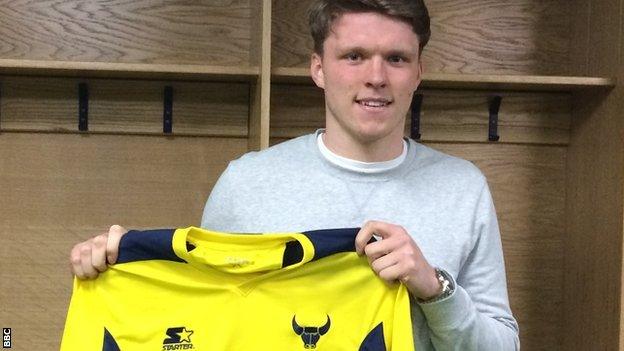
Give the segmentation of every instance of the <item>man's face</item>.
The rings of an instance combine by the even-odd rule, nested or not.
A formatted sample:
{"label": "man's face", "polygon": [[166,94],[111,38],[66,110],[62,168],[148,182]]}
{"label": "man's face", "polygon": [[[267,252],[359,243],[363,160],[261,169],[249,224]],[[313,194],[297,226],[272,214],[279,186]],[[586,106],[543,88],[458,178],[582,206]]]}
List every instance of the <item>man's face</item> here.
{"label": "man's face", "polygon": [[346,138],[361,145],[366,145],[385,140],[400,140],[403,136],[405,117],[410,105],[413,93],[420,83],[422,70],[419,58],[419,44],[418,37],[407,23],[387,16],[375,13],[348,13],[335,20],[330,34],[324,43],[324,52],[322,57],[316,54],[312,54],[311,69],[312,77],[317,85],[325,90],[326,114],[326,128],[339,138]]}

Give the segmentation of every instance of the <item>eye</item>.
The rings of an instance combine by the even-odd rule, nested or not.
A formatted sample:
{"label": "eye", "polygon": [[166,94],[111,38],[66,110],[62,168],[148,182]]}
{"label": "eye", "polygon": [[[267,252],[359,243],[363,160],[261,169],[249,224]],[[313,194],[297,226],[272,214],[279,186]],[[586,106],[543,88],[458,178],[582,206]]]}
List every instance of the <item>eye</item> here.
{"label": "eye", "polygon": [[347,54],[346,53],[345,58],[349,61],[356,62],[360,60],[362,56],[358,53],[356,52],[352,52]]}
{"label": "eye", "polygon": [[407,61],[404,57],[397,55],[393,55],[388,57],[388,61],[392,63],[402,63]]}

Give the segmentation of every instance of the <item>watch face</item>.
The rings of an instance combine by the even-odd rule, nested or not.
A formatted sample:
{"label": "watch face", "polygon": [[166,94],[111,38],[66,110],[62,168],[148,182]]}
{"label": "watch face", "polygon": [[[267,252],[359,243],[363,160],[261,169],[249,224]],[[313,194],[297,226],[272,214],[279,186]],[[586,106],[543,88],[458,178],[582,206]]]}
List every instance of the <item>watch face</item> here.
{"label": "watch face", "polygon": [[426,303],[424,304],[436,302],[445,298],[451,295],[454,291],[454,284],[452,279],[449,274],[445,271],[435,267],[436,277],[440,284],[442,289],[438,295],[431,298],[427,300],[420,300],[419,298],[419,303]]}
{"label": "watch face", "polygon": [[440,269],[436,269],[436,274],[437,272],[438,279],[442,285],[442,295],[449,293],[450,294],[454,289],[452,282],[452,279],[451,279],[446,271]]}

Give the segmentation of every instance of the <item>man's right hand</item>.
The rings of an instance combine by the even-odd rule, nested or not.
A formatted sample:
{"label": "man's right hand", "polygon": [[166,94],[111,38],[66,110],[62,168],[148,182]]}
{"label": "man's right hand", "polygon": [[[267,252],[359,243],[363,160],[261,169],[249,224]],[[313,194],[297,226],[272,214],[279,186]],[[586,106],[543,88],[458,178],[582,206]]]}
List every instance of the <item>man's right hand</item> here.
{"label": "man's right hand", "polygon": [[72,272],[78,279],[95,279],[99,274],[107,269],[107,264],[113,264],[117,261],[119,244],[122,236],[129,231],[118,225],[112,225],[107,233],[103,233],[79,244],[75,245],[71,251],[70,258]]}

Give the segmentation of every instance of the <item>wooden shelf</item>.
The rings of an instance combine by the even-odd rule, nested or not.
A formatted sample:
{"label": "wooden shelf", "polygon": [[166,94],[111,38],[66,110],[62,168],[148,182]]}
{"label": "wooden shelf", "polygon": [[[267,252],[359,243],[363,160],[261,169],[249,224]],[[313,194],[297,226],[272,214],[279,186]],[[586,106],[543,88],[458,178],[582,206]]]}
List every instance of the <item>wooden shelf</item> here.
{"label": "wooden shelf", "polygon": [[[51,61],[0,59],[0,74],[9,75],[22,75],[109,78],[168,80],[219,81],[255,82],[260,73],[259,67],[243,67],[199,65],[152,64],[91,62]],[[599,77],[541,76],[504,75],[478,75],[460,74],[426,73],[422,85],[425,88],[530,91],[572,91],[601,88],[610,89],[616,85],[615,79]],[[276,83],[299,84],[313,84],[309,74],[309,68],[289,68],[280,67],[272,69],[272,82]]]}
{"label": "wooden shelf", "polygon": [[283,83],[306,84],[314,84],[310,76],[310,68],[294,68],[278,67],[271,70],[272,82],[277,83]]}
{"label": "wooden shelf", "polygon": [[502,75],[474,75],[433,73],[424,75],[423,86],[429,88],[472,89],[485,89],[490,90],[494,89],[507,90],[536,91],[572,91],[597,88],[604,88],[609,89],[615,86],[615,79],[598,77],[544,76]]}
{"label": "wooden shelf", "polygon": [[66,77],[122,78],[127,79],[177,80],[212,81],[238,81],[242,82],[255,81],[259,74],[259,67],[251,67],[216,66],[204,65],[152,64],[124,63],[90,62],[52,61],[5,59],[0,59],[0,74],[9,75],[61,76]]}
{"label": "wooden shelf", "polygon": [[[615,87],[617,81],[612,78],[588,77],[548,76],[499,75],[486,75],[426,73],[421,87],[428,88],[461,89],[496,90],[533,91],[574,91],[588,89],[602,88],[609,89]],[[272,77],[273,82],[280,83],[312,84],[308,68],[273,68]]]}

